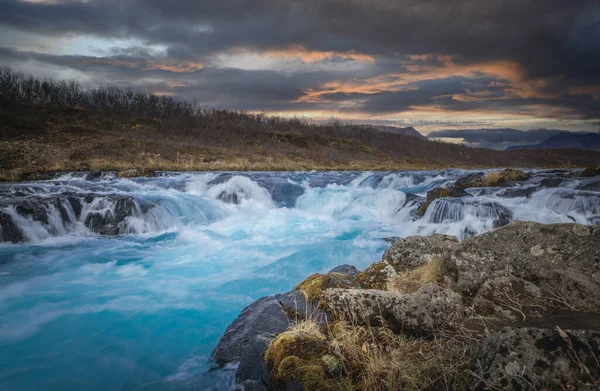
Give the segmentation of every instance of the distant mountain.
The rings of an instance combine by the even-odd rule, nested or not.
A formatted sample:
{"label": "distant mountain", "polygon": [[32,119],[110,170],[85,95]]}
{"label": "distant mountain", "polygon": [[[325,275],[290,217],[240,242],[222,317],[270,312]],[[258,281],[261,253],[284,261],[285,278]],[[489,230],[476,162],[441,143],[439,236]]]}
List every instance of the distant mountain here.
{"label": "distant mountain", "polygon": [[549,138],[539,143],[530,145],[514,146],[508,147],[506,151],[525,149],[577,149],[600,150],[600,133],[586,133],[562,132],[559,134]]}
{"label": "distant mountain", "polygon": [[427,138],[418,132],[415,128],[411,127],[407,127],[403,128],[391,126],[378,125],[373,127],[383,132],[395,134],[413,136],[418,138],[427,140]]}

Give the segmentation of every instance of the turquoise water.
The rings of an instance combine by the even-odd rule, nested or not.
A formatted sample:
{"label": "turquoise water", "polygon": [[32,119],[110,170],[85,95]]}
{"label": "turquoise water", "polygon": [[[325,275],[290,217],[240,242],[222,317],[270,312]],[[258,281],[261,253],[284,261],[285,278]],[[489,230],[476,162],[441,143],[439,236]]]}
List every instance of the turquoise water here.
{"label": "turquoise water", "polygon": [[[243,308],[259,297],[284,292],[312,273],[324,272],[340,264],[352,264],[361,269],[378,260],[389,245],[383,238],[437,232],[461,234],[466,228],[477,233],[493,228],[491,222],[475,215],[462,216],[460,221],[429,222],[411,217],[418,205],[407,202],[407,192],[424,194],[428,190],[458,177],[463,171],[417,173],[322,173],[168,174],[158,178],[130,180],[107,176],[94,183],[69,174],[52,181],[4,186],[4,199],[15,199],[25,193],[46,197],[63,193],[86,195],[126,194],[155,207],[126,221],[125,235],[105,237],[90,232],[80,221],[40,224],[30,219],[20,221],[26,244],[0,244],[0,390],[118,390],[229,389],[232,383],[233,369],[214,369],[209,355],[226,328]],[[518,218],[549,222],[571,221],[568,211],[548,209],[547,193],[538,200],[505,199],[501,202]],[[593,211],[578,211],[575,217],[583,222]]]}

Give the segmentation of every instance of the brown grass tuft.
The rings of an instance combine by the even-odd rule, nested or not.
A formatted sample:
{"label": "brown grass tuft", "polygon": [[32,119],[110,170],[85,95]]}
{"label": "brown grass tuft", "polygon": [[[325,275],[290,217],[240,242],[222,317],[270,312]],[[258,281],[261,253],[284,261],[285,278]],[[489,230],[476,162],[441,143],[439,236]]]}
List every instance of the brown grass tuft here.
{"label": "brown grass tuft", "polygon": [[429,283],[440,284],[443,282],[444,263],[442,257],[433,257],[430,261],[423,265],[393,277],[392,277],[388,283],[388,290],[400,293],[410,293],[414,292],[424,285]]}

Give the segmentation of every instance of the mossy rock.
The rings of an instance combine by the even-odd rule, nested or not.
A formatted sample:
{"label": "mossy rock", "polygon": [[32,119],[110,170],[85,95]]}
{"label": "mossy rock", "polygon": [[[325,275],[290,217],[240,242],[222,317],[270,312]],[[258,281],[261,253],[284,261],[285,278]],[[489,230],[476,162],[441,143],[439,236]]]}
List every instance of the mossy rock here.
{"label": "mossy rock", "polygon": [[335,288],[352,288],[358,286],[358,280],[357,276],[333,272],[326,274],[315,273],[296,286],[294,289],[301,291],[304,296],[305,296],[306,300],[310,302],[319,300],[322,294],[326,289]]}
{"label": "mossy rock", "polygon": [[385,290],[387,287],[388,281],[397,274],[393,267],[385,260],[373,264],[370,266],[363,272],[358,275],[358,279],[360,286],[366,289],[376,289]]}
{"label": "mossy rock", "polygon": [[327,375],[334,363],[329,354],[329,347],[327,341],[323,338],[310,333],[299,331],[289,331],[281,334],[271,342],[270,346],[266,353],[266,359],[269,372],[269,382],[273,389],[284,389],[293,382],[297,382],[304,390],[337,390],[335,381]]}

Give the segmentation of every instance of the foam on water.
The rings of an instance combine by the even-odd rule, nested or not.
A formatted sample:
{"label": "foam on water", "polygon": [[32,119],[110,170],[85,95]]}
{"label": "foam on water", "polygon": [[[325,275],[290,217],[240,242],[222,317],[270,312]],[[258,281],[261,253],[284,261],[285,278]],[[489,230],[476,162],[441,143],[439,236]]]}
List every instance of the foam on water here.
{"label": "foam on water", "polygon": [[[504,198],[498,195],[501,189],[486,189],[477,196],[435,201],[422,219],[414,215],[426,191],[466,174],[453,170],[441,172],[333,173],[167,173],[157,178],[119,179],[109,174],[88,182],[82,174],[66,174],[51,181],[0,185],[0,207],[25,234],[25,243],[0,245],[0,389],[30,390],[129,389],[167,390],[174,389],[229,389],[234,379],[235,367],[213,370],[209,355],[225,329],[244,307],[261,296],[284,292],[313,272],[324,272],[345,262],[363,268],[379,259],[388,245],[382,238],[439,232],[465,237],[492,229],[500,218],[546,222],[568,222],[593,223],[600,213],[600,199],[597,192],[578,190],[573,178],[560,188],[538,190],[529,197]],[[126,211],[116,235],[104,235],[89,228],[89,216],[118,216]],[[15,205],[27,199],[44,210],[47,222],[19,213]],[[81,200],[82,210],[78,214],[68,196]]]}

